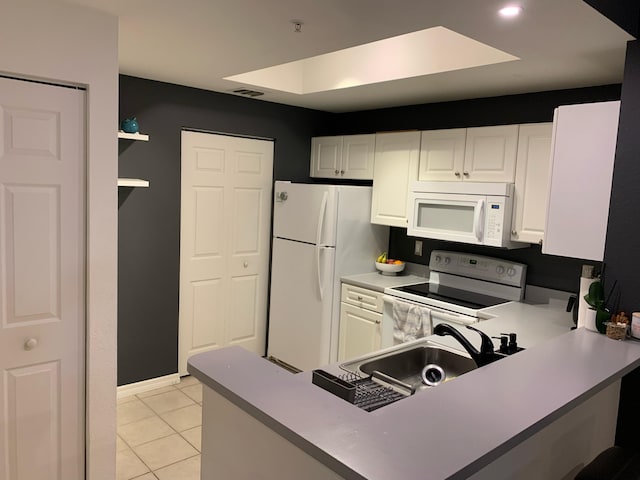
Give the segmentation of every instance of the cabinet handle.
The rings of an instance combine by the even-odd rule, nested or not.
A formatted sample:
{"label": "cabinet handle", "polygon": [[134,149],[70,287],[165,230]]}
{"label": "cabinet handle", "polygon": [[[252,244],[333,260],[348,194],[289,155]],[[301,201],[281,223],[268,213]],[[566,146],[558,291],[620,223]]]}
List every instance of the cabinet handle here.
{"label": "cabinet handle", "polygon": [[357,300],[362,301],[363,299],[363,297],[358,295],[357,298]]}
{"label": "cabinet handle", "polygon": [[513,230],[511,232],[512,236],[517,236],[517,231]]}
{"label": "cabinet handle", "polygon": [[342,170],[340,171],[341,175],[344,175],[345,172],[346,171]]}
{"label": "cabinet handle", "polygon": [[461,172],[457,171],[453,174],[457,177],[460,177],[460,173]]}
{"label": "cabinet handle", "polygon": [[538,243],[539,243],[540,247],[541,246],[543,245],[543,241],[541,238]]}
{"label": "cabinet handle", "polygon": [[247,268],[248,266],[248,262],[246,261],[245,260],[243,264],[244,268]]}
{"label": "cabinet handle", "polygon": [[381,320],[377,319],[375,321],[376,324],[380,324],[381,322]]}
{"label": "cabinet handle", "polygon": [[469,172],[465,171],[464,170],[463,175],[468,177],[469,176]]}
{"label": "cabinet handle", "polygon": [[335,172],[336,176],[337,175],[339,174],[339,170],[336,169]]}

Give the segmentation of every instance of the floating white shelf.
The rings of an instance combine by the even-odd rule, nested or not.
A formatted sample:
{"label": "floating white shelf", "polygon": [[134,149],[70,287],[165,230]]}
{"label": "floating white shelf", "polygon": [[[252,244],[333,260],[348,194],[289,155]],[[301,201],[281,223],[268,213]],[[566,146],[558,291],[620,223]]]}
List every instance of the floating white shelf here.
{"label": "floating white shelf", "polygon": [[137,133],[127,133],[122,131],[118,131],[118,138],[134,140],[145,141],[149,141],[149,135]]}
{"label": "floating white shelf", "polygon": [[117,183],[119,187],[149,187],[149,182],[148,180],[129,178],[119,178]]}

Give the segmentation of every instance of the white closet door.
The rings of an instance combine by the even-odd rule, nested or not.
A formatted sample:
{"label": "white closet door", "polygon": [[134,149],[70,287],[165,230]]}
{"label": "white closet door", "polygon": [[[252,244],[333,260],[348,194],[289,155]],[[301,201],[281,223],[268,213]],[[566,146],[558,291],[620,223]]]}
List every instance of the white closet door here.
{"label": "white closet door", "polygon": [[85,103],[83,91],[4,78],[0,78],[0,374],[0,478],[10,480],[79,480],[84,478],[84,358],[85,280],[84,115]]}
{"label": "white closet door", "polygon": [[179,327],[179,374],[187,374],[187,360],[191,355],[228,345],[240,345],[260,355],[265,355],[271,206],[272,196],[273,142],[228,136],[184,131],[182,137],[181,238]]}

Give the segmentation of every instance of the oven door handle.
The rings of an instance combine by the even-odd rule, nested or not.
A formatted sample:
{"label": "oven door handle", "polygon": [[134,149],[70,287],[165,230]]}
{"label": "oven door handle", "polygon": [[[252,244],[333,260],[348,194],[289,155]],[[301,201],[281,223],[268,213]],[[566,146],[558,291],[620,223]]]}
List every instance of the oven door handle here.
{"label": "oven door handle", "polygon": [[[382,299],[384,303],[390,303],[392,304],[397,299],[394,297],[386,294],[382,296]],[[401,299],[400,301],[402,301]]]}
{"label": "oven door handle", "polygon": [[431,311],[431,315],[432,323],[434,318],[462,325],[471,325],[477,323],[477,320],[474,319],[472,320],[461,315],[451,312],[447,312],[436,309],[429,307]]}

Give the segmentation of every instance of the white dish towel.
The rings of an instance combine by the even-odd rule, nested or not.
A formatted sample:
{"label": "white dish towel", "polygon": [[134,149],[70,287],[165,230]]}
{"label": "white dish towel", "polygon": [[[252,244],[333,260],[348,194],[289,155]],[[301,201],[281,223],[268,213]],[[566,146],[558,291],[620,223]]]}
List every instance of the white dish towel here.
{"label": "white dish towel", "polygon": [[413,304],[394,299],[393,304],[394,344],[398,344],[408,342],[431,334],[431,325],[430,310]]}

